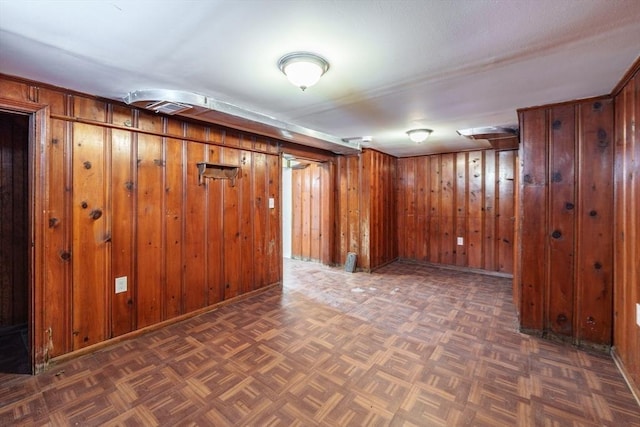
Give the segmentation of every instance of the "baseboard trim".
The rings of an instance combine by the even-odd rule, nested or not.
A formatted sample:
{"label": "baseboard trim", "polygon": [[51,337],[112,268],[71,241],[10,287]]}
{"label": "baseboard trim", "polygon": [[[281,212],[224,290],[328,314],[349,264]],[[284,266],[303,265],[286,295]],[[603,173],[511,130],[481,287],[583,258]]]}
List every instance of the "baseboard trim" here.
{"label": "baseboard trim", "polygon": [[626,369],[622,360],[618,354],[616,349],[614,345],[612,348],[610,353],[618,369],[622,375],[630,389],[635,399],[640,407],[640,389]]}
{"label": "baseboard trim", "polygon": [[462,272],[474,273],[492,276],[512,279],[514,274],[481,269],[443,264],[435,263],[407,258],[397,258],[396,261],[413,264],[417,264],[435,268],[451,270]]}
{"label": "baseboard trim", "polygon": [[155,324],[144,327],[116,337],[111,338],[101,342],[51,358],[46,365],[42,367],[37,373],[44,372],[51,369],[55,364],[79,357],[96,351],[140,336],[148,333],[192,318],[202,314],[214,311],[226,305],[234,303],[262,293],[274,288],[278,287],[282,288],[282,282],[277,282],[252,291],[214,304]]}

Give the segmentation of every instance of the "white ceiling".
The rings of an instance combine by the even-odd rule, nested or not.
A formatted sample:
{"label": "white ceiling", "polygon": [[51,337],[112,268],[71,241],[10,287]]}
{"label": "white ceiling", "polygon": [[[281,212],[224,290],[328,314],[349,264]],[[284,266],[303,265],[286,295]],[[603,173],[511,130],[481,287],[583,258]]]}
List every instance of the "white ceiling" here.
{"label": "white ceiling", "polygon": [[[193,92],[339,138],[373,136],[370,146],[398,157],[488,147],[488,142],[468,140],[457,135],[456,129],[517,124],[516,108],[519,108],[608,94],[640,54],[640,1],[636,0],[297,0],[150,0],[66,1],[0,0],[0,72],[121,101],[129,92],[144,89],[175,89]],[[283,54],[301,50],[316,52],[327,59],[332,66],[319,83],[303,92],[289,83],[276,65]],[[410,142],[405,132],[420,126],[435,130],[428,141],[420,145]]]}

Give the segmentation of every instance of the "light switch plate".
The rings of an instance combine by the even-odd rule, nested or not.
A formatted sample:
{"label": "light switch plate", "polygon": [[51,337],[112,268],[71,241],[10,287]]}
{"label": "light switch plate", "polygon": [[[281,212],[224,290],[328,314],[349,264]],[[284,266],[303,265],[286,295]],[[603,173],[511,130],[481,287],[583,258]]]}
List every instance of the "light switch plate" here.
{"label": "light switch plate", "polygon": [[636,322],[639,327],[640,327],[640,303],[636,303]]}
{"label": "light switch plate", "polygon": [[457,245],[461,246],[464,245],[464,241],[463,237],[457,237]]}
{"label": "light switch plate", "polygon": [[126,292],[127,290],[127,276],[123,276],[121,277],[117,277],[115,280],[115,293],[119,293]]}
{"label": "light switch plate", "polygon": [[271,197],[270,199],[269,197],[269,207],[270,209],[274,209],[275,207],[275,199]]}

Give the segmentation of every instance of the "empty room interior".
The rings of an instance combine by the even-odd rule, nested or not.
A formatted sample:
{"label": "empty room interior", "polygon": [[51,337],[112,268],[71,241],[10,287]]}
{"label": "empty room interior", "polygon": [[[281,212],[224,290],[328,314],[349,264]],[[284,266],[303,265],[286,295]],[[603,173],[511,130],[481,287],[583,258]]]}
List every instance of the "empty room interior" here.
{"label": "empty room interior", "polygon": [[443,1],[423,0],[245,1],[0,0],[0,425],[363,426],[640,426],[640,33],[640,2],[635,0]]}

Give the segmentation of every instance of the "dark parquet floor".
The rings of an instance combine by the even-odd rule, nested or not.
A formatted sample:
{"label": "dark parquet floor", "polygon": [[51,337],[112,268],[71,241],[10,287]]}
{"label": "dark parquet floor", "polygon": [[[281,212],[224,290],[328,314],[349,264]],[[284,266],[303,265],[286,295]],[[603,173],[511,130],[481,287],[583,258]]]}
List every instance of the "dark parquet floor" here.
{"label": "dark parquet floor", "polygon": [[39,376],[0,374],[0,425],[168,426],[640,426],[640,409],[609,355],[589,352],[518,333],[509,279],[396,262],[373,274],[345,272],[315,264],[286,260],[284,290],[273,289],[188,320],[55,365]]}

